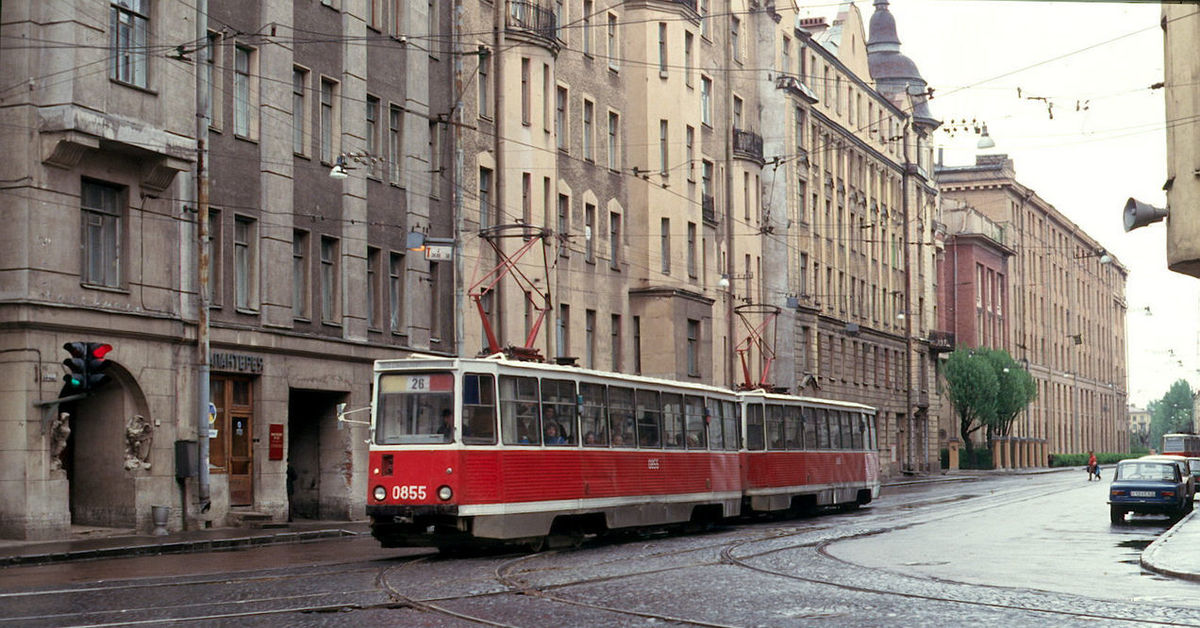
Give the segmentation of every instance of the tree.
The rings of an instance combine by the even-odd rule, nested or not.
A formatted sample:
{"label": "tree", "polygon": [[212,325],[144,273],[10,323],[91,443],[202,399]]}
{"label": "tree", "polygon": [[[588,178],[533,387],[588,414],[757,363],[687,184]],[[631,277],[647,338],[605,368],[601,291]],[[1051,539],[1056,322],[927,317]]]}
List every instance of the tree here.
{"label": "tree", "polygon": [[1161,399],[1152,401],[1148,404],[1148,410],[1151,416],[1149,445],[1156,448],[1161,446],[1163,434],[1182,432],[1190,433],[1194,431],[1193,426],[1193,407],[1192,392],[1190,386],[1186,380],[1180,379],[1174,382]]}
{"label": "tree", "polygon": [[997,395],[1000,385],[994,370],[988,360],[974,350],[960,348],[950,353],[946,361],[944,372],[948,387],[947,391],[950,402],[959,417],[960,436],[966,449],[970,451],[972,446],[971,435],[982,427],[995,420]]}
{"label": "tree", "polygon": [[1037,396],[1036,382],[1026,369],[1021,367],[1005,350],[983,350],[983,354],[992,367],[999,383],[996,400],[996,411],[994,419],[988,426],[989,442],[992,435],[1005,436],[1009,434],[1012,424],[1019,413],[1027,407]]}

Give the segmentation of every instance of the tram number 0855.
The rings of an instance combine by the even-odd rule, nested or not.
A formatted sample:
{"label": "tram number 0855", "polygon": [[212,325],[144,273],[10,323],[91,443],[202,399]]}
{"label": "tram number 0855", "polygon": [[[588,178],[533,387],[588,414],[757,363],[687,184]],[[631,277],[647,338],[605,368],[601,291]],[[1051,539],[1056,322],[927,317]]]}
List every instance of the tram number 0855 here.
{"label": "tram number 0855", "polygon": [[424,500],[427,496],[427,487],[424,485],[398,485],[392,487],[392,498],[395,500]]}

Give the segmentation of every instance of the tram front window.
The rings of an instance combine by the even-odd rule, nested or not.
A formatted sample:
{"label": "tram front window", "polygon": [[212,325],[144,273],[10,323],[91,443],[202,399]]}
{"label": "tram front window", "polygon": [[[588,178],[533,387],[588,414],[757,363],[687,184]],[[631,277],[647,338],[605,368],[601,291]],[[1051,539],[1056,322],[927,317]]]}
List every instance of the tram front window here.
{"label": "tram front window", "polygon": [[407,373],[382,375],[379,382],[374,435],[376,444],[387,445],[450,443],[457,439],[454,430],[454,376],[449,373]]}

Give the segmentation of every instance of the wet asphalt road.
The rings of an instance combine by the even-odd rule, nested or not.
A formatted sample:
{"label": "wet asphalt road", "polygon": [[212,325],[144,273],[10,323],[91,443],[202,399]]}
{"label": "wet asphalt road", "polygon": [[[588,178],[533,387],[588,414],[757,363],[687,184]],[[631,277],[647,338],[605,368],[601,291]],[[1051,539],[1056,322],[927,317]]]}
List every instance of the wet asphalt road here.
{"label": "wet asphalt road", "polygon": [[222,553],[136,558],[0,570],[0,626],[157,625],[181,620],[202,625],[393,626],[944,626],[991,625],[1021,626],[1200,625],[1200,585],[1144,573],[1136,563],[1139,551],[1171,523],[1164,518],[1143,518],[1121,527],[1110,526],[1104,501],[1106,483],[1088,483],[1078,474],[1064,472],[1030,476],[991,477],[979,481],[921,485],[888,491],[879,501],[860,511],[793,520],[740,523],[702,534],[629,537],[616,541],[594,541],[575,551],[445,558],[424,550],[382,550],[366,537]]}

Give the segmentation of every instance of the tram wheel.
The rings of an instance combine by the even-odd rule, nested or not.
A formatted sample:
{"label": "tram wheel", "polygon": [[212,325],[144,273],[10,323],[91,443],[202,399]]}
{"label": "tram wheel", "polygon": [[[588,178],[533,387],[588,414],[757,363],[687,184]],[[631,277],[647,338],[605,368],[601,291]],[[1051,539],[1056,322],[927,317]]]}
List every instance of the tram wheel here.
{"label": "tram wheel", "polygon": [[525,543],[532,553],[539,553],[545,551],[549,548],[549,536],[542,536],[538,537],[534,537]]}

